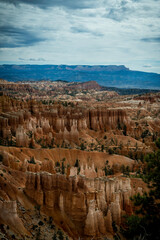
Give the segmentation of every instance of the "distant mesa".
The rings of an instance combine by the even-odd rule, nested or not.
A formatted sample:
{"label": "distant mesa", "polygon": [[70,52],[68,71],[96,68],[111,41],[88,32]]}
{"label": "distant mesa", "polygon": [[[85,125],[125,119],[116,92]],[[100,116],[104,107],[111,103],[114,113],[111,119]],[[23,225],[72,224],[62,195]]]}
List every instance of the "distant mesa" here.
{"label": "distant mesa", "polygon": [[96,65],[92,66],[86,65],[19,65],[0,65],[0,78],[15,82],[20,81],[38,81],[42,80],[59,81],[66,82],[64,81],[73,82],[78,82],[97,81],[97,83],[103,86],[113,87],[128,88],[135,88],[160,89],[160,74],[137,71],[133,71],[123,65],[118,66],[116,65]]}

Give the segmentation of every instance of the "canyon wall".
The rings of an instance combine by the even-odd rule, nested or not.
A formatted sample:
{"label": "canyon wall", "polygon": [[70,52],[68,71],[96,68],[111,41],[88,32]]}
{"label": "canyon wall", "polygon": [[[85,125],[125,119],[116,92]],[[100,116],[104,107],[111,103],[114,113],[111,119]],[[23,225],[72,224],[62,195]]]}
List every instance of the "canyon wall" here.
{"label": "canyon wall", "polygon": [[31,235],[25,228],[22,221],[19,217],[17,213],[17,205],[16,201],[3,201],[5,202],[0,201],[0,222],[1,224],[5,224],[11,227],[11,229],[17,233],[18,235],[22,236],[26,235],[30,236]]}
{"label": "canyon wall", "polygon": [[46,143],[52,146],[53,142],[53,137],[56,144],[62,144],[64,140],[67,143],[73,143],[78,145],[79,141],[80,133],[85,130],[104,131],[112,129],[116,129],[118,124],[128,124],[129,120],[127,116],[126,111],[121,109],[110,109],[102,107],[88,109],[88,108],[78,106],[72,107],[68,106],[68,108],[58,104],[50,105],[46,105],[46,106],[39,102],[32,100],[27,102],[23,102],[3,96],[0,105],[0,136],[4,139],[11,139],[11,135],[16,138],[16,145],[25,147],[33,143],[31,141],[32,136],[38,140],[43,141],[43,135]]}
{"label": "canyon wall", "polygon": [[124,213],[131,213],[130,198],[132,191],[129,178],[87,178],[83,175],[68,177],[58,174],[50,174],[46,172],[36,173],[28,172],[26,181],[25,194],[32,199],[43,209],[47,209],[55,217],[54,213],[58,211],[61,221],[69,223],[72,228],[72,233],[74,231],[75,236],[105,236],[108,232],[113,233],[112,224],[113,220],[118,225],[120,225]]}

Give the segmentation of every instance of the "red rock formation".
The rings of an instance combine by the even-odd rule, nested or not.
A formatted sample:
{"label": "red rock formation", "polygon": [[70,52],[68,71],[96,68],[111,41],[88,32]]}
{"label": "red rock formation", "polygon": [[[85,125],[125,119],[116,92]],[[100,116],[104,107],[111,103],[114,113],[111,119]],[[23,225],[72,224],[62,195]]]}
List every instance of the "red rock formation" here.
{"label": "red rock formation", "polygon": [[27,235],[30,236],[30,234],[25,228],[22,221],[18,216],[17,211],[17,206],[16,201],[3,201],[5,202],[0,201],[0,222],[1,224],[5,224],[7,225],[14,231],[19,235],[23,236]]}
{"label": "red rock formation", "polygon": [[24,126],[19,126],[16,131],[16,146],[21,147],[27,147],[28,145],[28,136],[27,136],[23,127]]}
{"label": "red rock formation", "polygon": [[[41,103],[34,100],[27,102],[22,102],[3,96],[0,105],[1,113],[0,118],[1,136],[7,138],[12,134],[14,137],[18,127],[19,135],[17,132],[17,147],[22,143],[22,147],[27,145],[24,134],[22,127],[23,126],[25,132],[35,134],[35,137],[40,135],[46,139],[49,133],[53,134],[56,139],[57,144],[62,144],[63,140],[69,143],[79,144],[79,138],[80,132],[87,129],[104,131],[108,129],[116,129],[118,124],[127,124],[129,121],[125,111],[120,109],[97,108],[89,109],[85,109],[80,107],[72,108],[70,106],[66,108],[60,105],[46,105],[45,107]],[[47,140],[47,142],[51,142],[51,140]]]}
{"label": "red rock formation", "polygon": [[80,90],[84,89],[87,90],[91,90],[92,89],[96,90],[100,90],[103,88],[95,81],[87,81],[89,82],[80,83],[76,83],[78,84],[68,86],[67,89],[75,89],[78,90],[76,89]]}
{"label": "red rock formation", "polygon": [[[131,192],[130,179],[124,179],[118,178],[110,179],[106,178],[102,179],[96,178],[97,179],[78,176],[66,178],[64,175],[44,173],[28,173],[27,178],[25,192],[30,198],[35,200],[38,204],[44,207],[51,209],[52,212],[56,212],[57,208],[59,208],[61,217],[65,223],[66,219],[66,215],[70,219],[72,227],[75,226],[75,229],[78,229],[78,234],[82,236],[101,236],[107,234],[107,232],[113,232],[111,225],[112,220],[113,221],[120,226],[121,221],[122,213],[123,212],[128,210],[129,197],[131,196]],[[82,231],[81,226],[84,226],[84,231]],[[107,212],[106,217],[103,215]]]}

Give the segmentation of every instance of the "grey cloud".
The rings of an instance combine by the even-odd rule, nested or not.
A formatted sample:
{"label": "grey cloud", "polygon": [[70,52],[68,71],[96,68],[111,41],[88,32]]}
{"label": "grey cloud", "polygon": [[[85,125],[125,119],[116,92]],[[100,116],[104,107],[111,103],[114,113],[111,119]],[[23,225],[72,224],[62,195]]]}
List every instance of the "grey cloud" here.
{"label": "grey cloud", "polygon": [[153,66],[149,65],[144,65],[141,67],[147,68],[151,68]]}
{"label": "grey cloud", "polygon": [[142,38],[141,41],[146,42],[155,42],[159,43],[160,41],[160,37],[150,37],[146,38]]}
{"label": "grey cloud", "polygon": [[86,33],[91,34],[95,36],[100,37],[104,36],[104,34],[97,31],[94,31],[87,28],[83,26],[75,27],[74,25],[72,28],[71,26],[71,31],[74,33]]}
{"label": "grey cloud", "polygon": [[45,39],[40,37],[34,32],[34,33],[25,29],[21,28],[17,28],[12,26],[0,26],[0,48],[11,48],[27,46],[32,46],[39,42],[45,41]]}
{"label": "grey cloud", "polygon": [[109,5],[106,9],[106,14],[104,14],[104,17],[111,19],[118,22],[128,19],[132,16],[132,17],[137,18],[141,17],[145,18],[153,16],[154,17],[159,17],[159,13],[158,11],[153,4],[153,2],[156,2],[156,0],[150,0],[146,1],[140,0],[134,0],[130,1],[126,0],[122,0],[114,4]]}
{"label": "grey cloud", "polygon": [[89,30],[87,28],[83,27],[71,27],[71,31],[74,33],[89,33]]}
{"label": "grey cloud", "polygon": [[117,2],[117,4],[111,4],[107,9],[106,7],[106,11],[107,13],[103,16],[110,19],[111,19],[115,21],[121,21],[127,18],[129,17],[127,16],[131,16],[130,15],[134,10],[134,8],[132,2],[129,3],[129,2],[125,0],[121,0],[120,2]]}
{"label": "grey cloud", "polygon": [[37,0],[39,1],[33,0],[0,0],[0,2],[8,3],[10,4],[14,4],[16,6],[22,3],[23,3],[35,6],[42,8],[54,7],[55,6],[65,7],[73,9],[79,9],[88,8],[92,8],[92,7],[97,5],[97,1],[93,0],[83,0],[79,1],[75,0],[48,0],[50,1],[42,0]]}
{"label": "grey cloud", "polygon": [[109,18],[116,21],[121,21],[126,18],[127,18],[131,10],[131,9],[126,7],[123,7],[119,8],[115,9],[117,8],[111,8],[109,12],[105,17]]}
{"label": "grey cloud", "polygon": [[40,62],[44,61],[42,62],[47,61],[43,58],[28,58],[30,59],[23,58],[19,58],[20,61],[29,61]]}

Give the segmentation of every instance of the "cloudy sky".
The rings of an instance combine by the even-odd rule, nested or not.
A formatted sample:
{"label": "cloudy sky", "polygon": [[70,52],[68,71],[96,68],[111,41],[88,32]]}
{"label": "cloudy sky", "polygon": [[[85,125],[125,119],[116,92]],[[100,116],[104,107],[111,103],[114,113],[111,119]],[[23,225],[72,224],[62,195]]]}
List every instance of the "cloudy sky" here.
{"label": "cloudy sky", "polygon": [[160,13],[160,0],[48,0],[0,0],[0,64],[8,63],[25,64],[85,64],[96,65],[100,64],[107,65],[113,64],[120,65],[124,65],[132,69],[153,72],[160,72]]}

